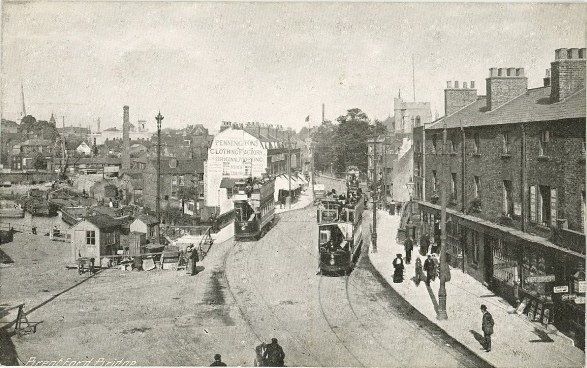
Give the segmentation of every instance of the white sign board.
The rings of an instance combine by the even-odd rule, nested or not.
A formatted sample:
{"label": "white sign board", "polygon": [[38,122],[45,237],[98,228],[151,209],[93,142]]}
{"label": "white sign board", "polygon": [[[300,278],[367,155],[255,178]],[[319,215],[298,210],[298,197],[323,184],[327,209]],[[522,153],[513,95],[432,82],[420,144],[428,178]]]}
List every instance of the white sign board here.
{"label": "white sign board", "polygon": [[545,275],[543,276],[534,276],[526,277],[525,281],[529,283],[540,283],[551,282],[555,281],[555,275]]}
{"label": "white sign board", "polygon": [[575,281],[575,292],[581,293],[585,293],[586,283],[586,281]]}
{"label": "white sign board", "polygon": [[578,304],[585,304],[585,297],[579,297],[575,298],[575,303]]}
{"label": "white sign board", "polygon": [[573,300],[577,298],[577,295],[575,294],[565,294],[561,296],[561,299],[564,300]]}
{"label": "white sign board", "polygon": [[553,292],[556,293],[564,293],[568,292],[568,286],[566,285],[562,286],[556,286],[553,288]]}

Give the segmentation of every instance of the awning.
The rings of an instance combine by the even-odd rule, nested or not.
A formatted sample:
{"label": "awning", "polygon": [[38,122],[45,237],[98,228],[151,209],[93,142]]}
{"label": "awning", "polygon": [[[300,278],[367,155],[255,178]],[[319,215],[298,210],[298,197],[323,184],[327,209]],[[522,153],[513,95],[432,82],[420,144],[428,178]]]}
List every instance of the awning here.
{"label": "awning", "polygon": [[[514,241],[517,240],[522,240],[534,245],[539,245],[562,252],[563,253],[578,257],[584,259],[587,257],[583,254],[564,248],[553,243],[541,237],[532,234],[526,233],[520,230],[501,225],[473,216],[469,215],[447,208],[446,211],[449,215],[458,217],[464,220],[474,226],[478,226],[487,229],[495,235],[503,239]],[[419,209],[428,208],[437,211],[441,211],[441,206],[421,201],[416,201],[421,208]]]}

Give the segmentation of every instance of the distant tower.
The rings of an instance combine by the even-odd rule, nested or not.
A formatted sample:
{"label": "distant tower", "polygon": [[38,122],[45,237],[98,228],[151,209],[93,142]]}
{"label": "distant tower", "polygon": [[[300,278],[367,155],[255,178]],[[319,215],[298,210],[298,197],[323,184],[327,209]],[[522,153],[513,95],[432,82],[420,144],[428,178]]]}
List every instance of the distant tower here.
{"label": "distant tower", "polygon": [[97,121],[97,133],[100,133],[101,131],[100,122],[100,118],[98,118]]}
{"label": "distant tower", "polygon": [[56,127],[56,122],[54,116],[54,115],[52,112],[49,123],[54,126]]}
{"label": "distant tower", "polygon": [[21,79],[21,95],[22,105],[22,109],[20,117],[21,119],[27,115],[26,110],[25,102],[24,93],[23,83]]}
{"label": "distant tower", "polygon": [[130,140],[129,131],[130,127],[129,116],[129,106],[123,106],[123,130],[122,163],[122,170],[124,171],[130,169]]}

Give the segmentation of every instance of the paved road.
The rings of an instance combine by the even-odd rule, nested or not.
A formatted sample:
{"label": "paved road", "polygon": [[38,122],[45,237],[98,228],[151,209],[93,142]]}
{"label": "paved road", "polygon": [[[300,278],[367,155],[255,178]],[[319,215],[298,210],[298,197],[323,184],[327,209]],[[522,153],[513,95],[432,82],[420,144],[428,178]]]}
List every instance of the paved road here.
{"label": "paved road", "polygon": [[286,364],[290,366],[432,366],[484,366],[484,363],[446,335],[407,304],[377,275],[366,256],[362,256],[355,271],[348,277],[330,277],[317,275],[317,231],[314,208],[310,208],[282,214],[276,226],[263,238],[256,242],[235,242],[225,259],[227,297],[236,302],[251,334],[261,341],[267,341],[272,337],[278,338],[286,353]]}
{"label": "paved road", "polygon": [[252,366],[254,358],[254,346],[277,336],[285,349],[287,366],[484,366],[480,362],[404,302],[376,273],[364,254],[349,277],[317,276],[317,230],[314,207],[281,214],[275,227],[258,242],[226,242],[215,244],[205,260],[199,264],[200,274],[191,278],[182,271],[126,272],[114,269],[105,270],[90,278],[64,268],[70,252],[67,245],[20,233],[14,242],[1,247],[15,262],[9,267],[1,268],[3,303],[25,302],[32,321],[42,321],[35,334],[9,340],[0,336],[10,348],[3,363],[67,359],[79,361],[103,359],[133,361],[142,366],[159,365],[205,366],[212,362],[214,353],[220,353],[229,365]]}

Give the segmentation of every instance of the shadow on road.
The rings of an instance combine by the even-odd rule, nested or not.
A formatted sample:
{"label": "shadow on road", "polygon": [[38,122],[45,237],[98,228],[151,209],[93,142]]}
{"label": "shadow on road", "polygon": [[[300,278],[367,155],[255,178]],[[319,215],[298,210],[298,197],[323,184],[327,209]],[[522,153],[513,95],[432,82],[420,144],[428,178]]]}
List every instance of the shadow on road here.
{"label": "shadow on road", "polygon": [[476,331],[471,329],[470,332],[479,343],[483,349],[485,346],[485,340],[483,336],[479,333]]}
{"label": "shadow on road", "polygon": [[7,366],[15,366],[19,364],[15,347],[11,339],[11,336],[14,335],[14,332],[8,330],[10,325],[0,328],[0,364]]}
{"label": "shadow on road", "polygon": [[430,285],[428,284],[426,284],[426,286],[427,290],[432,302],[436,313],[438,313],[439,305],[437,301],[433,291]]}
{"label": "shadow on road", "polygon": [[541,339],[537,340],[531,340],[528,342],[534,342],[532,343],[541,342],[554,342],[554,340],[550,338],[546,332],[535,327],[533,333],[537,335]]}

